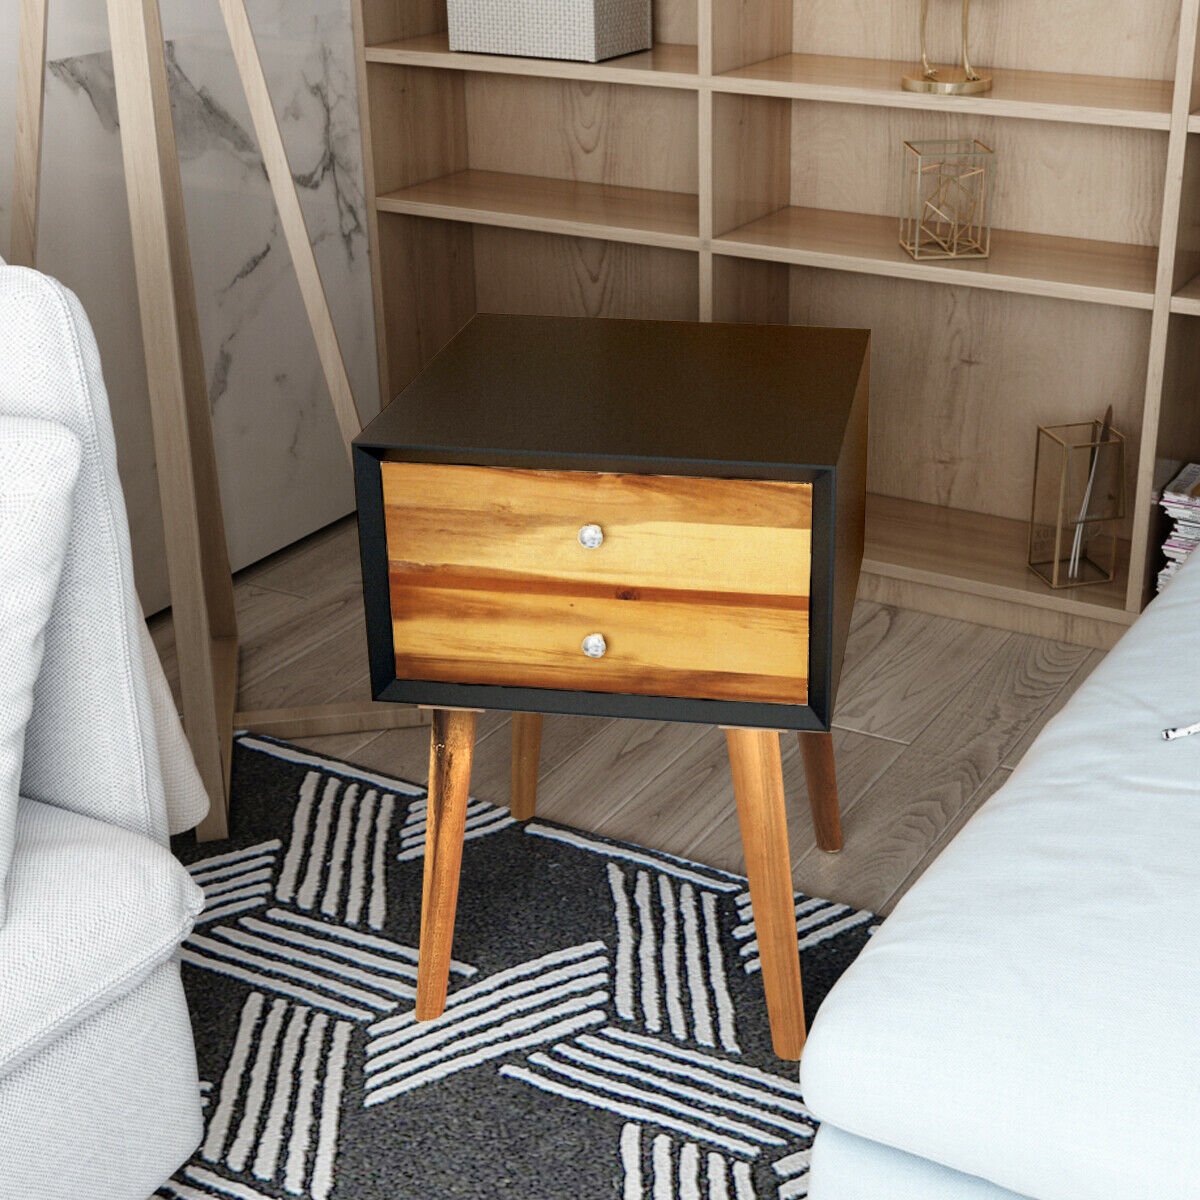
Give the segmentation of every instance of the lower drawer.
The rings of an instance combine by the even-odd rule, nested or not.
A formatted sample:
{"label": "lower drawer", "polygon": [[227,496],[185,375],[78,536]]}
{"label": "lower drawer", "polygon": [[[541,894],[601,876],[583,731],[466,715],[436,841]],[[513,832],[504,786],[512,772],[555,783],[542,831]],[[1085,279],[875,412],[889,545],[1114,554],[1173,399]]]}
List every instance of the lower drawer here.
{"label": "lower drawer", "polygon": [[[396,673],[400,679],[794,704],[807,703],[808,615],[806,598],[777,597],[768,602],[739,603],[736,596],[678,593],[671,598],[640,599],[636,591],[605,595],[482,589],[421,582],[411,576],[392,576],[391,597]],[[583,649],[584,639],[596,633],[604,638],[604,655],[590,658]]]}

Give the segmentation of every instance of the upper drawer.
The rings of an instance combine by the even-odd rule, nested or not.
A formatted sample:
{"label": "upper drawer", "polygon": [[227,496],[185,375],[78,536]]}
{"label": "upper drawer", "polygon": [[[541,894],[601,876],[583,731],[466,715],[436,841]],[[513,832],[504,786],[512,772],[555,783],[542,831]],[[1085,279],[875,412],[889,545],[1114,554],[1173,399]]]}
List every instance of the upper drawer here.
{"label": "upper drawer", "polygon": [[[809,589],[811,549],[811,484],[673,476],[526,470],[397,462],[381,463],[389,563],[402,569],[435,569],[485,577],[544,578],[628,587],[771,596],[807,596]],[[598,525],[604,539],[593,549],[581,544],[580,529]]]}

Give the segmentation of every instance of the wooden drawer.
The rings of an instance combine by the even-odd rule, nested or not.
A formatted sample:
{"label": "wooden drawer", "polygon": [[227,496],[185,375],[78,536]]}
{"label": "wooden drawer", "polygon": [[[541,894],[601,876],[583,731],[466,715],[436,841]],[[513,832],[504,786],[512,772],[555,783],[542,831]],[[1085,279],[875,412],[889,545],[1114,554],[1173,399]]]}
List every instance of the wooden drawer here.
{"label": "wooden drawer", "polygon": [[[391,576],[391,600],[397,677],[434,681],[729,700],[804,704],[807,699],[808,653],[808,613],[806,598],[758,603],[733,595],[718,598],[700,593],[676,593],[676,599],[620,600],[598,588],[584,595],[565,587],[526,591],[463,587],[405,574]],[[608,645],[602,658],[588,658],[582,647],[584,637],[600,632]]]}
{"label": "wooden drawer", "polygon": [[[381,463],[389,567],[394,571],[452,570],[479,580],[567,580],[646,589],[795,597],[809,595],[812,487],[806,483],[437,465],[405,462]],[[601,526],[603,545],[590,550],[579,544],[579,530],[588,523]]]}
{"label": "wooden drawer", "polygon": [[[807,699],[812,488],[806,483],[529,470],[385,462],[381,464],[396,675],[401,678],[453,683],[799,704]],[[603,634],[608,648],[601,659],[586,656],[581,641],[592,633]],[[579,541],[581,525],[599,525],[604,541],[590,550]]]}

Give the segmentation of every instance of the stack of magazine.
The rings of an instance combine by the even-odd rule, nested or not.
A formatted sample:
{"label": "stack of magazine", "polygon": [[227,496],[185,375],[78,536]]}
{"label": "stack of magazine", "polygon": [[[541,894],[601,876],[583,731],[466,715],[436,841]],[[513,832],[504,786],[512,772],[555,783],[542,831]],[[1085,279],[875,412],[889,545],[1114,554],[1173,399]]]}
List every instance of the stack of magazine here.
{"label": "stack of magazine", "polygon": [[1164,489],[1159,503],[1173,521],[1173,526],[1163,546],[1166,563],[1158,575],[1157,590],[1161,592],[1200,543],[1200,464],[1188,463]]}

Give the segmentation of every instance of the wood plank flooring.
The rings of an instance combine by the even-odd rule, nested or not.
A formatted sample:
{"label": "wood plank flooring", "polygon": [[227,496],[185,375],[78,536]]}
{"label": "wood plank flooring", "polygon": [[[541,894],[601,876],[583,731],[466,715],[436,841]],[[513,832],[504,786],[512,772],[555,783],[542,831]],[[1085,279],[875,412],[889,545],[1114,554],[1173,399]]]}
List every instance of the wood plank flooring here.
{"label": "wood plank flooring", "polygon": [[[798,890],[886,913],[982,802],[1002,784],[1036,735],[1102,657],[1101,652],[871,603],[857,605],[834,725],[846,845],[839,855],[822,854],[814,845],[797,739],[785,735],[783,753],[794,878]],[[544,725],[538,815],[740,872],[743,865],[724,736],[713,727],[551,716]],[[369,694],[355,529],[348,519],[239,574],[235,589],[243,644],[240,709],[341,701]],[[305,739],[304,746],[423,783],[428,765],[428,730],[422,728]],[[509,719],[490,712],[481,717],[471,791],[482,798],[507,805],[509,788]],[[178,686],[170,615],[152,618],[151,628],[173,686]]]}

